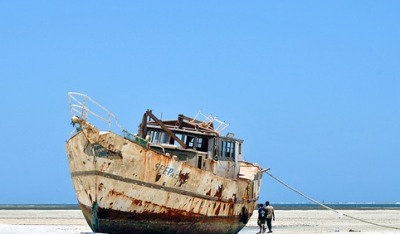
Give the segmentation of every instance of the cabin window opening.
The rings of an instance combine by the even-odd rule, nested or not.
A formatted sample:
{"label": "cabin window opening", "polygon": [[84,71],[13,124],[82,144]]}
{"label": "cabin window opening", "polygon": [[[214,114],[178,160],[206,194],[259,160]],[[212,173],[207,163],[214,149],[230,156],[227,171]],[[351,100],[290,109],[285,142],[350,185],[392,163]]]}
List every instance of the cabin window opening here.
{"label": "cabin window opening", "polygon": [[208,148],[208,139],[204,138],[197,138],[196,146],[196,150],[204,152],[207,152]]}
{"label": "cabin window opening", "polygon": [[[171,137],[170,138],[169,144],[174,145],[179,147],[180,145],[178,141],[175,141],[175,139]],[[183,140],[184,143],[184,138],[185,136],[181,134],[175,134],[178,139]]]}
{"label": "cabin window opening", "polygon": [[198,138],[197,141],[197,149],[200,149],[202,147],[203,139],[204,138]]}
{"label": "cabin window opening", "polygon": [[195,138],[191,136],[187,136],[185,141],[185,145],[186,144],[188,148],[194,148],[194,140]]}
{"label": "cabin window opening", "polygon": [[156,131],[151,131],[150,135],[151,137],[151,142],[155,144],[159,143],[160,141],[160,134],[161,136],[160,132]]}
{"label": "cabin window opening", "polygon": [[148,131],[146,135],[147,137],[147,135],[150,136],[150,140],[148,141],[153,142],[154,142],[154,138],[155,132],[151,131]]}
{"label": "cabin window opening", "polygon": [[230,142],[226,142],[225,157],[230,157],[231,156],[230,153],[231,155],[232,143]]}
{"label": "cabin window opening", "polygon": [[160,132],[160,143],[164,143],[164,144],[169,142],[169,135],[163,132]]}
{"label": "cabin window opening", "polygon": [[240,152],[238,152],[241,156],[242,152],[242,145],[243,144],[239,143],[239,147],[238,151]]}
{"label": "cabin window opening", "polygon": [[221,158],[234,158],[235,147],[234,142],[226,141],[220,141],[219,154]]}
{"label": "cabin window opening", "polygon": [[218,144],[220,145],[219,150],[219,156],[222,157],[224,155],[225,143],[226,142],[222,141]]}

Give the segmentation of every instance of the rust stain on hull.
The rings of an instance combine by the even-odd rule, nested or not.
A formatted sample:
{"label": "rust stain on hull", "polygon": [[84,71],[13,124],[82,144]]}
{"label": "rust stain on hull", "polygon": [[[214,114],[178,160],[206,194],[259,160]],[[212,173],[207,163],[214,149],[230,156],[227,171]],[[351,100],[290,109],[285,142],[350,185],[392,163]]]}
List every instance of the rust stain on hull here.
{"label": "rust stain on hull", "polygon": [[216,234],[230,234],[237,233],[246,225],[241,222],[239,217],[200,217],[176,214],[174,213],[156,214],[152,213],[139,213],[123,212],[116,210],[98,208],[97,213],[97,220],[93,221],[93,213],[91,208],[80,204],[81,209],[88,223],[92,227],[95,222],[97,226],[96,232],[105,233],[133,233],[137,234],[141,233],[146,234],[150,233],[179,234],[199,234],[203,233]]}

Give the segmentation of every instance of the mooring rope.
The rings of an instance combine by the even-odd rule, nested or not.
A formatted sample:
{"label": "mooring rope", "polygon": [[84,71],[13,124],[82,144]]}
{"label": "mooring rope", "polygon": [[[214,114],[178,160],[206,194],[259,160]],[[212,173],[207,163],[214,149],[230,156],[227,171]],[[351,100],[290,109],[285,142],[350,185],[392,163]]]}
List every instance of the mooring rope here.
{"label": "mooring rope", "polygon": [[340,215],[362,222],[377,226],[385,228],[400,230],[400,227],[396,227],[385,225],[379,224],[365,220],[352,216],[345,214],[339,211],[325,205],[299,191],[290,186],[281,180],[274,176],[267,171],[270,169],[264,169],[266,170],[262,170],[262,171],[289,189],[300,195],[305,198],[312,202],[317,204]]}

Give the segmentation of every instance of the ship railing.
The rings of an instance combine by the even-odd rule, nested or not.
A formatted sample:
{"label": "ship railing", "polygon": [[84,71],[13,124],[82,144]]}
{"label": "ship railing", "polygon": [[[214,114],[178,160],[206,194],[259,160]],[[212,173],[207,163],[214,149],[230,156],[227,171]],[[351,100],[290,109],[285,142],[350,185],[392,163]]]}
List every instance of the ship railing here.
{"label": "ship railing", "polygon": [[216,117],[212,115],[205,115],[200,111],[198,111],[198,112],[194,118],[193,119],[197,121],[200,121],[202,126],[208,128],[212,128],[209,126],[214,123],[215,125],[213,130],[221,134],[223,130],[225,130],[229,125],[228,123],[224,123],[226,122],[220,120]]}
{"label": "ship railing", "polygon": [[[98,120],[104,123],[108,126],[108,130],[111,131],[112,129],[112,123],[114,122],[116,126],[123,130],[124,129],[120,124],[116,116],[110,111],[91,98],[87,95],[81,93],[73,92],[68,92],[70,108],[71,113],[71,117],[77,116],[78,117],[93,124]],[[91,118],[94,117],[94,119]]]}

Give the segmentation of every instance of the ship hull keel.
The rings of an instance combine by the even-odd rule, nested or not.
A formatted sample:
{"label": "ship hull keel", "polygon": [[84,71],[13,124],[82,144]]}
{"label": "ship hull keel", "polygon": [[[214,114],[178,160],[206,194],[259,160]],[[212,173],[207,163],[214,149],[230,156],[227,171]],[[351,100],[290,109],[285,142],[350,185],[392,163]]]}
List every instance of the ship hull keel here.
{"label": "ship hull keel", "polygon": [[142,233],[184,234],[182,233],[189,234],[220,234],[218,233],[231,234],[238,233],[245,225],[240,221],[240,217],[192,217],[183,215],[181,216],[171,216],[167,214],[153,214],[155,213],[142,214],[122,211],[110,209],[106,209],[99,207],[95,204],[91,207],[81,204],[80,207],[86,220],[93,231],[93,232],[108,233],[133,233],[137,234]]}

